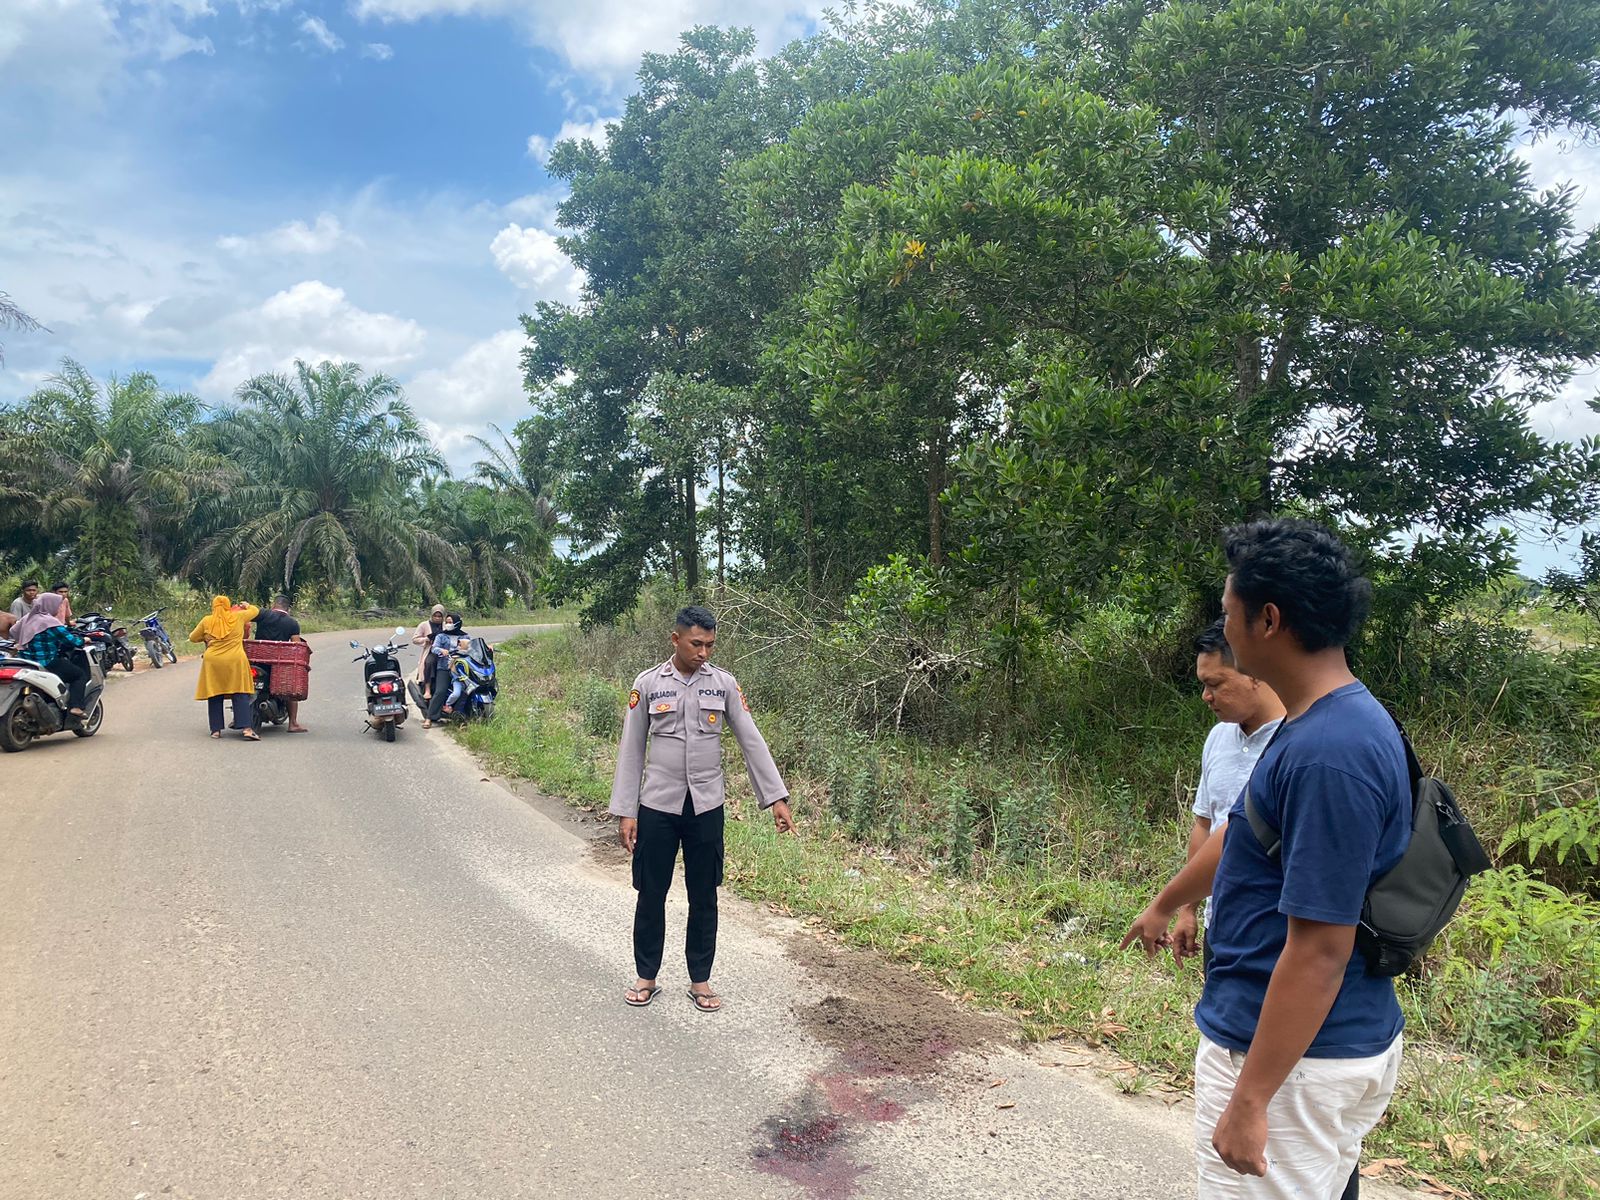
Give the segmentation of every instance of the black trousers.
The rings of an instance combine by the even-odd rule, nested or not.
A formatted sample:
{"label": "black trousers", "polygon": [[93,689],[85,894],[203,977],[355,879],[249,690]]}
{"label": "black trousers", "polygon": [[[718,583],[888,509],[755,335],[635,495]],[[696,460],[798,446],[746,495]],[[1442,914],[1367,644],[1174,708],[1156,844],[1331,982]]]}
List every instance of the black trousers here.
{"label": "black trousers", "polygon": [[432,668],[432,693],[426,714],[427,719],[436,722],[441,719],[443,708],[447,701],[451,687],[450,669],[448,660],[444,660],[444,665]]}
{"label": "black trousers", "polygon": [[690,796],[686,793],[683,811],[674,815],[643,807],[639,810],[637,838],[632,864],[633,884],[638,893],[633,932],[636,971],[640,979],[657,979],[663,955],[666,923],[665,904],[681,844],[689,909],[685,943],[687,969],[692,984],[709,981],[715,956],[718,919],[717,890],[723,879],[724,849],[724,810],[722,806],[696,816]]}
{"label": "black trousers", "polygon": [[69,708],[81,708],[84,701],[89,674],[89,669],[82,663],[81,652],[74,650],[58,654],[44,669],[57,676],[67,684],[69,697]]}
{"label": "black trousers", "polygon": [[[252,728],[254,724],[253,713],[253,696],[249,693],[231,694],[233,717],[232,729],[239,730]],[[208,714],[210,730],[214,733],[222,731],[224,722],[224,701],[230,697],[222,695],[208,697]]]}

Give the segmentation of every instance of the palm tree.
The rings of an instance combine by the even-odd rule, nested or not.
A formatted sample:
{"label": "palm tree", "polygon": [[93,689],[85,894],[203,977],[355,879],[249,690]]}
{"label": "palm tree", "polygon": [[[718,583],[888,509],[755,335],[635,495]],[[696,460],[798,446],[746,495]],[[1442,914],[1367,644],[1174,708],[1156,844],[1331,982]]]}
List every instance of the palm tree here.
{"label": "palm tree", "polygon": [[221,460],[196,444],[192,431],[205,409],[194,395],[163,391],[152,374],[140,372],[99,385],[82,366],[68,359],[46,385],[23,400],[9,421],[11,435],[0,443],[0,473],[6,492],[24,495],[41,529],[73,541],[74,572],[80,584],[103,599],[116,599],[149,585],[160,568],[159,538],[191,509],[199,495],[222,480],[224,469]]}
{"label": "palm tree", "polygon": [[[42,331],[49,332],[42,324],[19,307],[6,292],[0,291],[0,329],[14,329],[24,332]],[[0,366],[4,366],[4,347],[0,344]]]}
{"label": "palm tree", "polygon": [[330,588],[349,586],[360,600],[372,586],[394,595],[411,585],[430,593],[441,570],[454,564],[456,556],[450,543],[415,518],[412,486],[445,472],[445,465],[393,378],[380,374],[366,375],[356,363],[325,361],[313,367],[297,360],[293,374],[263,374],[244,382],[235,393],[240,405],[218,421],[216,436],[247,481],[223,498],[210,516],[215,532],[201,543],[190,564],[230,573],[240,588],[253,592],[269,578],[280,578],[286,591],[306,582]]}
{"label": "palm tree", "polygon": [[528,557],[524,547],[541,545],[542,532],[521,499],[513,493],[499,491],[479,483],[446,480],[426,483],[421,492],[423,520],[452,540],[459,564],[455,578],[466,592],[468,607],[492,608],[509,591],[530,604],[543,560]]}
{"label": "palm tree", "polygon": [[474,479],[524,511],[519,524],[527,541],[516,549],[526,561],[541,568],[547,564],[554,539],[560,531],[560,519],[552,499],[561,478],[552,461],[555,432],[553,419],[539,413],[518,423],[512,436],[508,436],[495,424],[490,425],[499,445],[477,436],[471,438],[488,456],[475,464]]}

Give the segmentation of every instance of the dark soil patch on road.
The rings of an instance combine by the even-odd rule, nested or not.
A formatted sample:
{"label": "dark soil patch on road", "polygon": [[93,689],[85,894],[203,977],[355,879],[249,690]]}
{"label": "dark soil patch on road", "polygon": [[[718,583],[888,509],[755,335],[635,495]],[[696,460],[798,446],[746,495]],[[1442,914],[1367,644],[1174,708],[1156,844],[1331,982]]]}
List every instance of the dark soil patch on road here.
{"label": "dark soil patch on road", "polygon": [[621,844],[614,830],[588,837],[587,851],[590,857],[596,864],[604,866],[621,866],[629,864],[630,856]]}
{"label": "dark soil patch on road", "polygon": [[815,1004],[795,1007],[801,1025],[815,1038],[838,1051],[854,1071],[873,1076],[918,1076],[936,1073],[950,1056],[1013,1038],[1010,1026],[999,1018],[966,1011],[935,991],[917,974],[868,952],[836,946],[807,933],[791,938],[789,953],[827,987],[829,994]]}

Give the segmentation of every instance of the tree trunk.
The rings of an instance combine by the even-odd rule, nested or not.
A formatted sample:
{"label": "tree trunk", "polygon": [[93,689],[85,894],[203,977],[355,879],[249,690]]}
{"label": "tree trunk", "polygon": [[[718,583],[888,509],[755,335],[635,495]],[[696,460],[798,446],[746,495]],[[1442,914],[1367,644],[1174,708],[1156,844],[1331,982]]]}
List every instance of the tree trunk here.
{"label": "tree trunk", "polygon": [[817,595],[819,590],[817,551],[814,523],[814,508],[809,478],[806,483],[802,503],[803,513],[804,547],[806,563],[808,595],[813,596]]}
{"label": "tree trunk", "polygon": [[725,560],[726,554],[725,462],[723,441],[719,435],[718,444],[717,479],[718,492],[717,496],[718,592],[719,600],[725,592],[726,588]]}
{"label": "tree trunk", "polygon": [[927,511],[930,565],[937,569],[943,565],[942,531],[942,506],[940,500],[944,487],[947,427],[939,421],[936,428],[930,431],[926,469]]}
{"label": "tree trunk", "polygon": [[687,592],[691,595],[697,594],[699,586],[699,553],[697,523],[697,508],[695,492],[695,481],[692,475],[684,478],[685,558],[685,579]]}

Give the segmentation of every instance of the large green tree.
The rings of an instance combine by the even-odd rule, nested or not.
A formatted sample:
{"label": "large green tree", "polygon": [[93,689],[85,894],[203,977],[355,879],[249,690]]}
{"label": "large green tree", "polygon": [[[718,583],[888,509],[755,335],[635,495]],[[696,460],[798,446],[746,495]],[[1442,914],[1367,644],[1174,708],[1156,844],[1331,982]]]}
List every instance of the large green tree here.
{"label": "large green tree", "polygon": [[412,490],[427,479],[445,474],[445,465],[394,380],[382,374],[367,374],[355,363],[326,361],[314,366],[298,361],[292,374],[262,374],[243,383],[236,393],[238,405],[217,420],[212,436],[238,469],[239,481],[206,509],[201,521],[213,528],[190,559],[193,567],[250,593],[268,586],[350,589],[360,599],[373,588],[392,600],[407,589],[434,592],[443,573],[458,562],[450,541],[418,518]]}
{"label": "large green tree", "polygon": [[146,371],[99,383],[75,361],[64,360],[58,372],[6,416],[7,436],[0,443],[0,469],[14,514],[66,545],[73,581],[101,602],[146,589],[171,562],[162,561],[175,525],[225,475],[222,460],[197,442],[193,432],[205,409],[194,395],[164,391]]}
{"label": "large green tree", "polygon": [[1155,588],[1169,602],[1212,587],[1216,525],[1267,509],[1299,505],[1341,522],[1387,558],[1385,596],[1402,607],[1435,606],[1508,566],[1509,542],[1494,523],[1530,511],[1558,523],[1577,515],[1587,448],[1548,444],[1529,428],[1529,411],[1600,350],[1595,241],[1571,231],[1569,194],[1536,194],[1515,154],[1511,104],[1529,121],[1588,128],[1596,54],[1595,6],[1369,5],[1241,1],[1167,6],[1130,27],[1128,5],[1109,6],[1092,21],[1075,69],[1058,79],[1028,63],[980,69],[889,102],[877,97],[817,113],[773,157],[777,180],[810,161],[824,179],[856,178],[841,193],[830,264],[816,275],[807,322],[792,339],[791,374],[816,415],[852,435],[854,447],[921,460],[928,515],[919,540],[936,563],[941,557],[940,473],[953,469],[963,559],[983,582],[1019,581],[1062,616],[1108,590]]}

